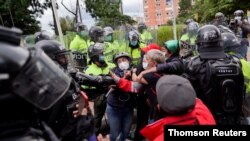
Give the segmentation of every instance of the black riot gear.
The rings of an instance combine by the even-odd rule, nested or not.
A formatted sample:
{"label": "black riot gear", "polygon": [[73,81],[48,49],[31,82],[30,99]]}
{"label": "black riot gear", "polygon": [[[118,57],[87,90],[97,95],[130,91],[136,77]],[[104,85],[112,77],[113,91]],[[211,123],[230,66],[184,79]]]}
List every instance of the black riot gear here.
{"label": "black riot gear", "polygon": [[76,24],[76,31],[79,32],[87,30],[86,24],[85,26],[84,24],[79,22],[79,23]]}
{"label": "black riot gear", "polygon": [[89,35],[92,41],[95,42],[102,42],[100,43],[104,42],[104,31],[101,27],[97,26],[92,26],[94,27],[91,27],[89,31]]}
{"label": "black riot gear", "polygon": [[208,59],[224,58],[225,56],[224,50],[223,49],[221,35],[220,31],[216,26],[212,25],[204,25],[206,26],[202,26],[198,31],[197,39],[198,51],[200,55],[201,58],[206,59],[210,58]]}
{"label": "black riot gear", "polygon": [[88,54],[89,58],[91,58],[95,56],[97,56],[103,53],[105,44],[101,43],[96,43],[92,45],[88,48]]}
{"label": "black riot gear", "polygon": [[37,41],[45,40],[49,40],[53,39],[53,35],[47,31],[43,30],[44,31],[36,32],[35,35],[35,43],[39,42]]}
{"label": "black riot gear", "polygon": [[[11,140],[15,141],[20,140],[58,140],[54,133],[47,125],[47,123],[43,122],[45,119],[41,114],[53,106],[65,95],[66,91],[69,87],[70,81],[71,79],[55,64],[44,53],[41,49],[35,49],[33,48],[29,50],[19,47],[15,39],[15,41],[11,43],[7,38],[2,38],[3,32],[5,33],[7,30],[1,30],[5,28],[0,28],[0,65],[0,72],[1,76],[0,81],[0,110],[2,114],[0,118],[0,136],[1,140]],[[8,30],[13,34],[8,34],[8,38],[17,37],[15,31]]]}
{"label": "black riot gear", "polygon": [[221,34],[223,42],[224,51],[227,52],[234,51],[238,52],[239,51],[235,51],[242,45],[240,45],[240,41],[238,39],[235,35],[235,34],[228,32],[223,33]]}
{"label": "black riot gear", "polygon": [[36,45],[35,44],[36,48],[40,48],[53,60],[60,64],[63,68],[67,69],[68,63],[70,60],[70,56],[69,51],[65,49],[63,45],[59,42],[54,40],[45,40],[38,42]]}
{"label": "black riot gear", "polygon": [[90,59],[90,62],[98,63],[98,66],[102,67],[106,67],[107,65],[107,63],[105,61],[105,56],[103,54],[104,49],[105,45],[104,43],[96,43],[92,45],[88,48],[88,55]]}

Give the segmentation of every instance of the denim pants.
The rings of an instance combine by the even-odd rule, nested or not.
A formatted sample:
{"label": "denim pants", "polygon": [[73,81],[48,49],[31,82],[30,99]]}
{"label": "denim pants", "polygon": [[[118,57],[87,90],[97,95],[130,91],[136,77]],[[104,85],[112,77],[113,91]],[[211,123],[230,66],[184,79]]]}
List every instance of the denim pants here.
{"label": "denim pants", "polygon": [[128,137],[132,122],[133,118],[133,108],[129,107],[120,108],[118,107],[112,107],[111,105],[107,104],[107,108],[106,110],[109,124],[110,128],[110,141],[116,141],[116,139],[119,135],[120,133],[120,141],[125,141],[127,137]]}

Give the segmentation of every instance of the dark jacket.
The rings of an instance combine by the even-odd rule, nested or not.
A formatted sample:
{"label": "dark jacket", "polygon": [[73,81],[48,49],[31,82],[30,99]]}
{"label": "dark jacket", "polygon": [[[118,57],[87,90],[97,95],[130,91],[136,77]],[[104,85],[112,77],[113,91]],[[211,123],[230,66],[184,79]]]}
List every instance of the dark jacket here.
{"label": "dark jacket", "polygon": [[[117,88],[113,88],[113,90],[108,94],[107,99],[107,103],[112,106],[114,107],[123,108],[129,108],[127,107],[133,108],[133,103],[132,105],[133,99],[132,97],[133,93],[132,95],[128,92],[126,92],[121,89]],[[124,71],[119,69],[119,68],[115,67],[112,71],[118,76],[122,78],[124,75]]]}
{"label": "dark jacket", "polygon": [[168,58],[164,64],[158,64],[157,67],[157,72],[162,73],[168,74],[172,74],[181,75],[184,71],[184,64],[180,58],[178,57],[172,57]]}

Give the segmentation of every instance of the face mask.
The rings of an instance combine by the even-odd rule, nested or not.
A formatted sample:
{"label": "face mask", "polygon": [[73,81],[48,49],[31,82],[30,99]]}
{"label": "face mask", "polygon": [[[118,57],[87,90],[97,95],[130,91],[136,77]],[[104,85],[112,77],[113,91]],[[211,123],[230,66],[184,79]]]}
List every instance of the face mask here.
{"label": "face mask", "polygon": [[241,16],[237,16],[233,19],[240,21],[241,21],[242,17]]}
{"label": "face mask", "polygon": [[105,35],[104,41],[109,42],[113,41],[112,40],[112,35],[107,35],[106,37]]}
{"label": "face mask", "polygon": [[148,67],[148,62],[143,62],[142,66],[143,64],[143,69],[147,69]]}
{"label": "face mask", "polygon": [[122,70],[127,70],[129,67],[129,63],[127,62],[122,62],[118,64],[118,67]]}
{"label": "face mask", "polygon": [[136,46],[138,43],[138,41],[131,41],[130,44],[132,46]]}
{"label": "face mask", "polygon": [[99,61],[100,63],[105,62],[105,56],[104,55],[100,55],[99,57]]}
{"label": "face mask", "polygon": [[88,33],[84,31],[82,31],[79,33],[80,37],[87,37]]}

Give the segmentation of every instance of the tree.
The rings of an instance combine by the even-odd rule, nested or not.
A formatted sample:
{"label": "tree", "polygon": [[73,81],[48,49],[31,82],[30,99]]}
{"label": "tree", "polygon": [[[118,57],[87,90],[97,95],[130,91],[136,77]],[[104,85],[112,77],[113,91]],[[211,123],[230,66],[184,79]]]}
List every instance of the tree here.
{"label": "tree", "polygon": [[[186,0],[181,0],[180,3],[180,14],[178,17],[179,19],[183,17],[189,18],[190,17],[194,17],[194,15],[198,15],[198,22],[206,23],[210,23],[214,18],[214,17],[217,12],[221,12],[229,19],[232,17],[235,10],[240,9],[246,12],[249,8],[250,7],[250,3],[247,1],[229,0],[197,0],[195,1],[195,5],[191,6],[190,10],[186,11],[185,10],[186,14],[184,12],[183,15],[181,9],[182,7],[185,11],[184,1]],[[183,16],[184,15],[186,16]]]}
{"label": "tree", "polygon": [[181,17],[185,17],[189,12],[191,8],[191,0],[180,0],[179,3],[179,8],[180,6],[179,11],[179,16]]}
{"label": "tree", "polygon": [[64,17],[61,17],[60,19],[60,23],[62,30],[63,34],[66,34],[67,31],[75,31],[75,23],[76,23],[74,19],[75,18],[72,18],[68,16]]}
{"label": "tree", "polygon": [[98,25],[105,26],[111,26],[116,27],[127,23],[130,24],[134,24],[135,22],[130,16],[124,15],[121,12],[121,1],[119,0],[85,0],[86,7],[86,11],[90,13],[92,17],[96,19],[98,21]]}
{"label": "tree", "polygon": [[46,0],[42,3],[38,1],[40,0],[7,0],[3,1],[4,0],[0,1],[0,12],[1,10],[0,17],[0,24],[7,27],[11,27],[14,26],[20,28],[24,33],[25,34],[32,34],[39,30],[40,30],[39,23],[40,22],[36,20],[36,17],[40,17],[43,14],[44,10],[48,8],[50,4],[50,0]]}

